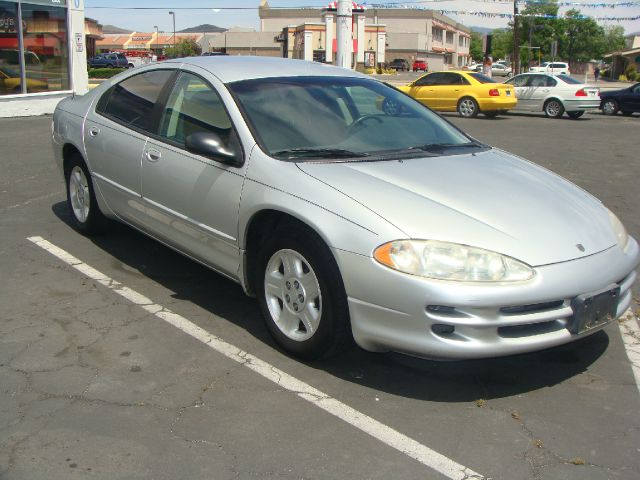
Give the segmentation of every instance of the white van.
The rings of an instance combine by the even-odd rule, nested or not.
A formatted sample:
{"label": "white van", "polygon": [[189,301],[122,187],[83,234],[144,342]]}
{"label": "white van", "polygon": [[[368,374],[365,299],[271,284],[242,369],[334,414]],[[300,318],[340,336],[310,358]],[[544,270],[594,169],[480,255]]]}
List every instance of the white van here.
{"label": "white van", "polygon": [[540,66],[532,67],[530,68],[529,72],[544,73],[559,74],[570,75],[570,72],[568,63],[562,62],[543,62]]}

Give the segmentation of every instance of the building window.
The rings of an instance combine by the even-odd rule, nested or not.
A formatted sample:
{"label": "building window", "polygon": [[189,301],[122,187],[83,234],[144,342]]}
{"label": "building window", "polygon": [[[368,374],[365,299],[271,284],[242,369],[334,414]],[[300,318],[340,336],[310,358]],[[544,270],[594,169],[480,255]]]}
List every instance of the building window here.
{"label": "building window", "polygon": [[[0,1],[0,95],[70,90],[68,32],[66,7],[21,3],[22,25],[18,22],[18,2]],[[20,53],[18,36],[22,36],[24,50]]]}
{"label": "building window", "polygon": [[432,28],[432,37],[434,42],[442,43],[443,41],[443,31],[444,30],[433,27],[435,28]]}
{"label": "building window", "polygon": [[5,95],[18,93],[22,93],[21,86],[21,82],[18,33],[18,19],[17,4],[12,2],[0,1],[0,95]]}

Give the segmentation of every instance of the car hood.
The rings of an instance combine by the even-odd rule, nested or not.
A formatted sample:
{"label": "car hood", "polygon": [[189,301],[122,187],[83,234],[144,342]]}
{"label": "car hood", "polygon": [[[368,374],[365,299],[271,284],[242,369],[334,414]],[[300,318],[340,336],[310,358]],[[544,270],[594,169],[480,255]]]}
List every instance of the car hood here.
{"label": "car hood", "polygon": [[300,163],[299,168],[307,174],[345,194],[374,212],[404,232],[408,238],[441,240],[480,247],[514,257],[533,266],[557,263],[591,255],[615,245],[616,241],[607,210],[597,199],[575,185],[545,169],[501,151],[493,149],[482,153],[409,159],[396,161]]}

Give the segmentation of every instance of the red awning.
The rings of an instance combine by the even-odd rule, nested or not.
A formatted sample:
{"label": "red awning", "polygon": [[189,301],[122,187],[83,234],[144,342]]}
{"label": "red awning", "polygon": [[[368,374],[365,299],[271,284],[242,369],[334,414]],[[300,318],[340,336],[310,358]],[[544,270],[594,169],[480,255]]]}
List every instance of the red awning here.
{"label": "red awning", "polygon": [[[353,53],[357,53],[358,51],[358,43],[357,39],[353,39],[353,44],[352,48]],[[337,39],[333,39],[332,44],[332,50],[335,54],[337,51]]]}

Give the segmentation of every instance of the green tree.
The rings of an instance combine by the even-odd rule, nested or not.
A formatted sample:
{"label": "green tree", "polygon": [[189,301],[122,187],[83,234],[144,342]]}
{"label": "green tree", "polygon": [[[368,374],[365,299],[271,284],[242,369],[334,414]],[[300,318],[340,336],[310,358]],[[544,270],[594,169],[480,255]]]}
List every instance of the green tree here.
{"label": "green tree", "polygon": [[165,55],[169,58],[179,58],[191,56],[197,56],[201,54],[202,50],[201,46],[196,42],[192,39],[189,38],[185,39],[180,39],[176,45],[165,50]]}
{"label": "green tree", "polygon": [[475,32],[471,32],[471,36],[470,53],[471,58],[477,62],[481,62],[483,57],[482,44],[482,34]]}
{"label": "green tree", "polygon": [[605,34],[604,29],[597,24],[592,18],[582,18],[582,13],[578,10],[572,9],[566,12],[564,20],[562,19],[567,40],[562,47],[560,51],[570,64],[577,62],[586,62],[593,59],[600,59],[605,52]]}
{"label": "green tree", "polygon": [[608,53],[627,49],[624,36],[625,32],[624,27],[618,25],[612,26],[604,26],[604,53]]}
{"label": "green tree", "polygon": [[492,44],[491,55],[494,60],[510,57],[513,49],[513,34],[511,30],[497,29],[492,32]]}

